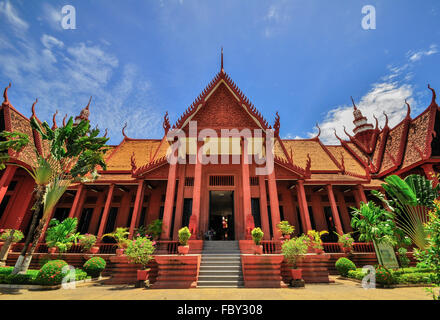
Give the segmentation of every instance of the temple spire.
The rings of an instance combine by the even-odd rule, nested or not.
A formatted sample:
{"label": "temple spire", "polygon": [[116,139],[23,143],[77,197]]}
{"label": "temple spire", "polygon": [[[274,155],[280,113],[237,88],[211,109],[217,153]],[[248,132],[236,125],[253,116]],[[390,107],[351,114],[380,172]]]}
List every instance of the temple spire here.
{"label": "temple spire", "polygon": [[221,47],[221,72],[224,72],[224,68],[223,57],[223,47]]}

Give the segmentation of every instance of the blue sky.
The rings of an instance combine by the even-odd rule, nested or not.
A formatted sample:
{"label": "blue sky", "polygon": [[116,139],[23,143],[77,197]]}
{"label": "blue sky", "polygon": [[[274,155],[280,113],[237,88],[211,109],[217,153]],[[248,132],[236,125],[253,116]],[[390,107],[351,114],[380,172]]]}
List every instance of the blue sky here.
{"label": "blue sky", "polygon": [[[317,132],[315,125],[319,121],[324,142],[334,143],[333,127],[343,136],[342,125],[353,128],[350,95],[354,98],[361,110],[371,121],[374,113],[384,123],[383,110],[389,114],[392,125],[398,123],[406,113],[405,98],[411,103],[414,117],[430,104],[431,93],[427,88],[428,82],[440,92],[440,4],[438,0],[413,1],[400,0],[378,1],[369,0],[307,1],[225,0],[221,1],[195,0],[142,1],[126,0],[58,1],[0,0],[0,86],[5,87],[12,81],[9,97],[13,105],[28,117],[33,100],[38,96],[37,113],[40,119],[51,120],[55,109],[59,111],[57,119],[60,124],[65,114],[76,115],[87,103],[89,97],[93,96],[90,120],[101,128],[109,128],[110,143],[117,144],[122,140],[121,127],[128,121],[127,135],[134,138],[159,138],[163,136],[162,121],[165,111],[169,112],[172,124],[181,115],[219,70],[221,45],[224,49],[225,70],[271,124],[277,110],[281,117],[281,136],[287,138],[308,138]],[[72,4],[76,9],[76,30],[61,29],[61,7]],[[376,10],[376,30],[364,30],[360,24],[364,16],[361,11],[364,5],[373,5]]]}

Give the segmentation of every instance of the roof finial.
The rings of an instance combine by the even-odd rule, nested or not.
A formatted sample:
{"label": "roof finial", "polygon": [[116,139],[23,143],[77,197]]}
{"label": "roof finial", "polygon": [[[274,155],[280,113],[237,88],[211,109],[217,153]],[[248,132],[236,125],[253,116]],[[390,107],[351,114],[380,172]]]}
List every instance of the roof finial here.
{"label": "roof finial", "polygon": [[321,134],[321,129],[318,123],[316,123],[316,127],[318,128],[318,133],[316,137],[315,138],[315,139],[319,139],[319,138]]}
{"label": "roof finial", "polygon": [[407,99],[405,99],[405,103],[407,106],[407,113],[406,118],[410,118],[411,110],[410,104],[407,102]]}
{"label": "roof finial", "polygon": [[434,89],[432,88],[431,87],[429,83],[428,86],[428,90],[429,88],[432,92],[432,100],[431,104],[434,105],[436,105],[436,93]]}
{"label": "roof finial", "polygon": [[170,128],[169,118],[168,111],[167,111],[164,117],[163,126],[165,133],[165,135],[167,135]]}
{"label": "roof finial", "polygon": [[68,114],[66,113],[64,118],[63,119],[63,127],[67,126],[66,125],[66,120],[68,116]]}
{"label": "roof finial", "polygon": [[92,100],[92,96],[91,96],[88,103],[86,107],[86,110],[89,110],[89,107]]}
{"label": "roof finial", "polygon": [[8,94],[8,90],[11,86],[11,83],[9,83],[9,85],[5,88],[3,96],[4,97],[4,101],[3,104],[9,104]]}
{"label": "roof finial", "polygon": [[32,109],[31,107],[32,113],[31,118],[34,117],[36,118],[35,107],[36,103],[38,103],[38,99],[37,97],[34,103],[33,102]]}
{"label": "roof finial", "polygon": [[122,135],[123,133],[124,138],[128,138],[125,132],[125,128],[126,129],[128,124],[126,123],[128,122],[126,122],[122,130]]}
{"label": "roof finial", "polygon": [[357,107],[354,100],[352,96],[351,97],[352,103],[355,111],[356,109],[357,111]]}
{"label": "roof finial", "polygon": [[224,72],[224,68],[223,57],[223,45],[221,48],[221,72]]}
{"label": "roof finial", "polygon": [[58,114],[58,110],[56,110],[56,112],[53,116],[53,123],[52,130],[58,129],[57,128],[56,117]]}

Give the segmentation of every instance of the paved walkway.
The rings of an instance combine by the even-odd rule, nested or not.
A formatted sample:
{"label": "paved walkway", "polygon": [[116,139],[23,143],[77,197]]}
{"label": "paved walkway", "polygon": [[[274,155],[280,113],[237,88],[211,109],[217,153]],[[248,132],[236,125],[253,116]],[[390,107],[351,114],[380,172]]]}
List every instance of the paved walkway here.
{"label": "paved walkway", "polygon": [[94,284],[82,285],[73,290],[39,291],[18,290],[12,291],[0,288],[0,300],[110,300],[208,300],[372,300],[432,300],[422,287],[365,290],[355,282],[333,278],[337,281],[332,284],[310,284],[303,288],[269,289],[209,289],[157,290],[139,289],[132,286],[105,286]]}

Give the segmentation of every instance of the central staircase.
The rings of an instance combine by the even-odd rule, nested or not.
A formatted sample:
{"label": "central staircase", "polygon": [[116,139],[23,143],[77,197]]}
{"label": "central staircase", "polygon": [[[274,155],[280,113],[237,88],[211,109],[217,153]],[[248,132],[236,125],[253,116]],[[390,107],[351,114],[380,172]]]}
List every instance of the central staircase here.
{"label": "central staircase", "polygon": [[204,247],[202,253],[201,263],[198,280],[197,287],[202,288],[233,288],[242,287],[244,283],[243,280],[240,251],[238,241],[204,241]]}

